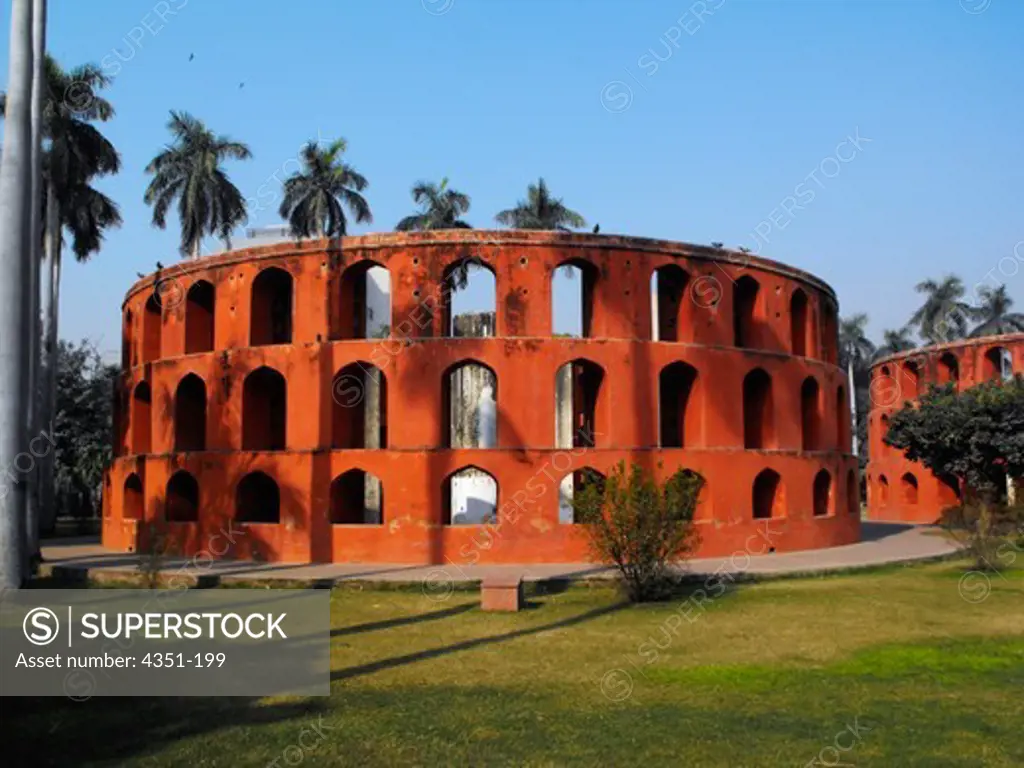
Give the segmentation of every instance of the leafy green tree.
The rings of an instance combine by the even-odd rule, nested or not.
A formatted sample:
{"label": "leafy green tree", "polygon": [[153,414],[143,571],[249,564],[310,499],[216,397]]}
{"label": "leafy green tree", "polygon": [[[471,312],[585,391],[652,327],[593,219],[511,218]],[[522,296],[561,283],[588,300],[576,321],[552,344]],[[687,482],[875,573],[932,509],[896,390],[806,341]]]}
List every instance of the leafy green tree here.
{"label": "leafy green tree", "polygon": [[934,387],[919,399],[918,407],[906,406],[892,417],[885,441],[905,453],[908,459],[921,462],[938,476],[957,479],[985,502],[996,501],[1006,489],[1006,477],[1024,478],[1024,379],[1019,376],[1010,381],[984,383],[958,393],[953,385]]}
{"label": "leafy green tree", "polygon": [[572,503],[576,519],[585,526],[593,553],[599,560],[618,568],[629,599],[634,602],[644,602],[665,597],[673,581],[670,568],[672,561],[681,559],[696,549],[699,539],[693,522],[704,480],[693,472],[681,469],[663,483],[658,483],[650,472],[635,463],[627,470],[625,462],[620,462],[606,479],[591,476],[574,495]]}
{"label": "leafy green tree", "polygon": [[931,344],[946,343],[966,336],[970,320],[976,317],[977,311],[964,300],[965,290],[961,279],[954,275],[947,275],[940,281],[929,279],[916,284],[915,290],[926,297],[924,304],[911,317],[909,324],[917,328],[921,337]]}
{"label": "leafy green tree", "polygon": [[883,333],[883,342],[876,352],[876,358],[880,358],[914,349],[918,346],[912,337],[912,330],[907,327],[896,330],[887,329]]}
{"label": "leafy green tree", "polygon": [[469,211],[471,201],[468,196],[448,187],[448,179],[444,178],[439,185],[423,181],[418,182],[412,189],[411,193],[414,201],[421,208],[420,212],[403,218],[396,227],[397,231],[417,231],[448,229],[471,229],[471,225],[461,218]]}
{"label": "leafy green tree", "polygon": [[367,179],[341,158],[348,145],[344,139],[339,139],[323,149],[314,141],[309,141],[302,151],[303,168],[285,180],[283,200],[278,213],[288,221],[292,235],[297,238],[316,237],[339,237],[347,234],[346,207],[358,223],[369,223],[373,220],[369,205],[361,193],[368,187]]}
{"label": "leafy green tree", "polygon": [[529,184],[527,198],[519,201],[515,207],[501,211],[495,217],[499,224],[515,229],[532,230],[550,230],[569,231],[587,226],[585,219],[578,213],[566,207],[561,200],[552,197],[543,178],[535,185]]}
{"label": "leafy green tree", "polygon": [[[58,348],[57,389],[57,408],[52,427],[52,444],[54,448],[56,474],[57,507],[60,514],[78,517],[96,516],[99,510],[103,470],[111,461],[112,394],[119,371],[118,366],[104,363],[93,345],[87,342],[72,344],[62,340]],[[43,425],[49,433],[49,425]]]}
{"label": "leafy green tree", "polygon": [[970,337],[981,337],[1011,333],[1024,332],[1024,314],[1010,311],[1014,303],[1012,297],[1009,296],[1005,284],[994,288],[987,286],[981,288],[978,293],[982,303],[977,310],[977,316],[980,321],[979,325],[971,331]]}
{"label": "leafy green tree", "polygon": [[181,231],[180,250],[183,255],[198,259],[203,236],[207,234],[217,236],[224,240],[227,250],[231,247],[230,236],[233,229],[247,219],[245,199],[221,166],[227,159],[246,160],[252,156],[247,145],[231,140],[228,136],[214,134],[204,123],[185,112],[172,111],[168,127],[174,140],[149,163],[145,171],[153,176],[143,200],[153,207],[152,223],[160,229],[165,229],[167,212],[177,199]]}

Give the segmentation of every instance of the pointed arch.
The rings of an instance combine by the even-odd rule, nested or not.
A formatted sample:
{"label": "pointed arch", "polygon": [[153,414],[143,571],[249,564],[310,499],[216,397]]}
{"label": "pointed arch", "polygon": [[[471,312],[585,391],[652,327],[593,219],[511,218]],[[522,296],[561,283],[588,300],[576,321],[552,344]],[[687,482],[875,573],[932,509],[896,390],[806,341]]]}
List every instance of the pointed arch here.
{"label": "pointed arch", "polygon": [[443,335],[449,337],[492,337],[496,335],[497,285],[497,273],[491,265],[475,257],[466,257],[449,264],[443,272],[441,291]]}
{"label": "pointed arch", "polygon": [[189,289],[186,296],[185,321],[185,354],[192,354],[212,351],[214,347],[215,330],[215,290],[213,284],[205,280],[198,280]]}
{"label": "pointed arch", "polygon": [[772,469],[764,469],[755,479],[752,489],[752,507],[754,519],[767,519],[785,516],[785,489],[780,475]]}
{"label": "pointed arch", "polygon": [[143,381],[137,384],[133,393],[131,414],[130,419],[132,431],[132,454],[148,454],[151,450],[152,416],[151,408],[152,404],[151,388],[147,382]]}
{"label": "pointed arch", "polygon": [[879,501],[881,506],[887,506],[889,501],[889,482],[886,476],[883,474],[878,477],[879,491]]}
{"label": "pointed arch", "polygon": [[392,327],[391,308],[391,274],[386,266],[370,259],[363,259],[346,267],[340,278],[330,334],[331,340],[378,338],[388,335]]}
{"label": "pointed arch", "polygon": [[918,482],[916,477],[912,473],[908,472],[901,477],[901,492],[903,505],[917,505],[919,496],[918,489]]}
{"label": "pointed arch", "polygon": [[561,366],[556,373],[555,391],[556,447],[562,448],[585,447],[595,447],[598,431],[606,428],[601,421],[604,414],[604,401],[603,386],[606,374],[600,365],[584,358],[578,358]]}
{"label": "pointed arch", "polygon": [[597,266],[585,259],[568,259],[557,264],[551,273],[552,319],[552,330],[554,335],[582,338],[590,338],[594,336],[594,326],[593,319],[597,286],[600,275]]}
{"label": "pointed arch", "polygon": [[856,470],[850,469],[847,474],[846,492],[847,510],[850,516],[860,517],[860,513],[859,484]]}
{"label": "pointed arch", "polygon": [[201,451],[206,449],[206,391],[205,384],[199,376],[192,372],[181,379],[175,392],[174,405],[174,443],[175,451]]}
{"label": "pointed arch", "polygon": [[263,366],[250,373],[246,378],[243,387],[242,450],[259,451],[285,450],[287,435],[287,386],[284,377],[272,368]]}
{"label": "pointed arch", "polygon": [[800,287],[793,291],[790,302],[790,320],[791,354],[802,357],[808,356],[809,344],[808,299],[807,295]]}
{"label": "pointed arch", "polygon": [[379,525],[383,523],[384,495],[381,480],[371,473],[359,468],[353,468],[339,475],[332,481],[330,489],[330,522],[335,525]]}
{"label": "pointed arch", "polygon": [[131,472],[125,480],[123,488],[123,502],[122,515],[124,520],[142,520],[144,516],[144,509],[145,505],[143,483],[139,475]]}
{"label": "pointed arch", "polygon": [[816,474],[813,485],[813,516],[817,517],[826,516],[833,511],[833,502],[832,479],[830,473],[826,470],[822,469]]}
{"label": "pointed arch", "polygon": [[467,466],[450,474],[443,483],[442,525],[468,525],[497,523],[498,498],[499,490],[496,478],[488,472],[476,466]]}
{"label": "pointed arch", "polygon": [[820,434],[821,424],[820,386],[815,378],[811,376],[806,378],[801,387],[801,419],[802,451],[815,451],[821,448]]}
{"label": "pointed arch", "polygon": [[607,479],[604,474],[590,466],[585,466],[564,476],[559,485],[559,522],[563,524],[573,524],[577,523],[573,501],[580,492],[585,488],[595,484],[598,492],[603,494],[605,483]]}
{"label": "pointed arch", "polygon": [[235,520],[240,523],[275,524],[280,522],[280,491],[276,482],[268,475],[260,471],[254,471],[244,476],[237,485],[235,503]]}
{"label": "pointed arch", "polygon": [[161,355],[162,333],[162,305],[156,291],[149,296],[144,306],[143,323],[142,363],[147,363],[160,359]]}
{"label": "pointed arch", "polygon": [[250,346],[258,346],[288,344],[292,343],[293,327],[293,278],[287,271],[278,267],[268,267],[260,272],[253,281],[251,291],[250,326]]}
{"label": "pointed arch", "polygon": [[959,362],[956,356],[951,352],[947,352],[938,359],[938,379],[940,384],[958,384],[960,379]]}
{"label": "pointed arch", "polygon": [[692,337],[692,331],[687,326],[691,318],[689,310],[691,302],[687,301],[687,293],[690,282],[690,274],[677,264],[669,264],[656,268],[652,274],[652,295],[655,299],[656,311],[653,315],[653,340],[668,342],[678,342]]}
{"label": "pointed arch", "polygon": [[760,283],[749,275],[744,275],[733,284],[733,314],[734,346],[742,348],[758,348],[760,339],[758,337],[758,308],[760,296]]}
{"label": "pointed arch", "polygon": [[168,482],[166,490],[165,513],[165,519],[169,522],[197,522],[199,518],[199,486],[195,477],[185,470],[179,470],[172,475]]}
{"label": "pointed arch", "polygon": [[466,359],[453,364],[442,374],[442,420],[445,448],[498,448],[498,426],[497,421],[499,389],[497,376],[493,369],[481,362],[471,359]]}
{"label": "pointed arch", "polygon": [[332,382],[332,393],[331,446],[335,449],[384,449],[388,447],[387,424],[387,406],[388,396],[387,377],[379,368],[367,362],[357,361],[345,366],[336,373]]}
{"label": "pointed arch", "polygon": [[699,388],[699,379],[697,369],[683,361],[677,361],[664,366],[659,375],[659,395],[660,447],[665,448],[677,448],[702,446],[701,424],[702,418]]}
{"label": "pointed arch", "polygon": [[775,433],[773,389],[771,376],[761,368],[756,368],[747,374],[743,383],[743,404],[744,448],[749,449],[761,449],[775,447]]}

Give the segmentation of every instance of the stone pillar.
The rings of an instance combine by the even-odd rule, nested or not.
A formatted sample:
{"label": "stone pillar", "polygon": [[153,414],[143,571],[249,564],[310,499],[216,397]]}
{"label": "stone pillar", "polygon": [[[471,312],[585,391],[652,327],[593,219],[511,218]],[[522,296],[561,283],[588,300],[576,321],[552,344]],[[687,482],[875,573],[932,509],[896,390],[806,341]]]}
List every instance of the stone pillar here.
{"label": "stone pillar", "polygon": [[[366,449],[370,450],[383,448],[380,441],[381,411],[381,373],[375,366],[365,370],[364,391],[364,444]],[[377,477],[367,474],[364,480],[364,521],[368,524],[382,524],[382,483]]]}

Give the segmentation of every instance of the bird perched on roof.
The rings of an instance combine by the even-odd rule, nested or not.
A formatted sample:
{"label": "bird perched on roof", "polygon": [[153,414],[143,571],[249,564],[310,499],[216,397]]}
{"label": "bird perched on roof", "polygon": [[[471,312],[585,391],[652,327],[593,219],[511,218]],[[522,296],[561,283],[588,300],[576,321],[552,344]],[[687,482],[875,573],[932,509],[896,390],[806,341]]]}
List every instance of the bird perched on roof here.
{"label": "bird perched on roof", "polygon": [[600,233],[600,224],[595,224],[594,228],[593,229],[593,233],[596,234]]}
{"label": "bird perched on roof", "polygon": [[156,267],[157,271],[160,271],[164,269],[164,267],[161,262],[157,261],[156,263]]}
{"label": "bird perched on roof", "polygon": [[139,272],[137,272],[137,277],[140,279],[144,278],[145,276],[143,273]]}

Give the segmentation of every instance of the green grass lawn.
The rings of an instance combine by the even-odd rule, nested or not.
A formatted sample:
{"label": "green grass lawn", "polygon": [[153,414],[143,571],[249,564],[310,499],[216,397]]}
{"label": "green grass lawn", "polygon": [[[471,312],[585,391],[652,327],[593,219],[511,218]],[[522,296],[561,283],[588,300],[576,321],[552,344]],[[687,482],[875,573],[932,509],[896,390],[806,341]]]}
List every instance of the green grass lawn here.
{"label": "green grass lawn", "polygon": [[738,587],[698,608],[684,596],[672,603],[626,607],[609,587],[580,587],[532,598],[530,609],[518,614],[483,614],[473,592],[457,592],[440,604],[415,591],[335,590],[333,598],[332,695],[329,699],[96,699],[77,704],[65,699],[4,700],[0,765],[261,766],[309,765],[724,766],[1024,766],[1024,569],[992,577],[992,592],[981,602],[967,602],[959,593],[962,564],[943,563],[816,579],[782,580]]}

